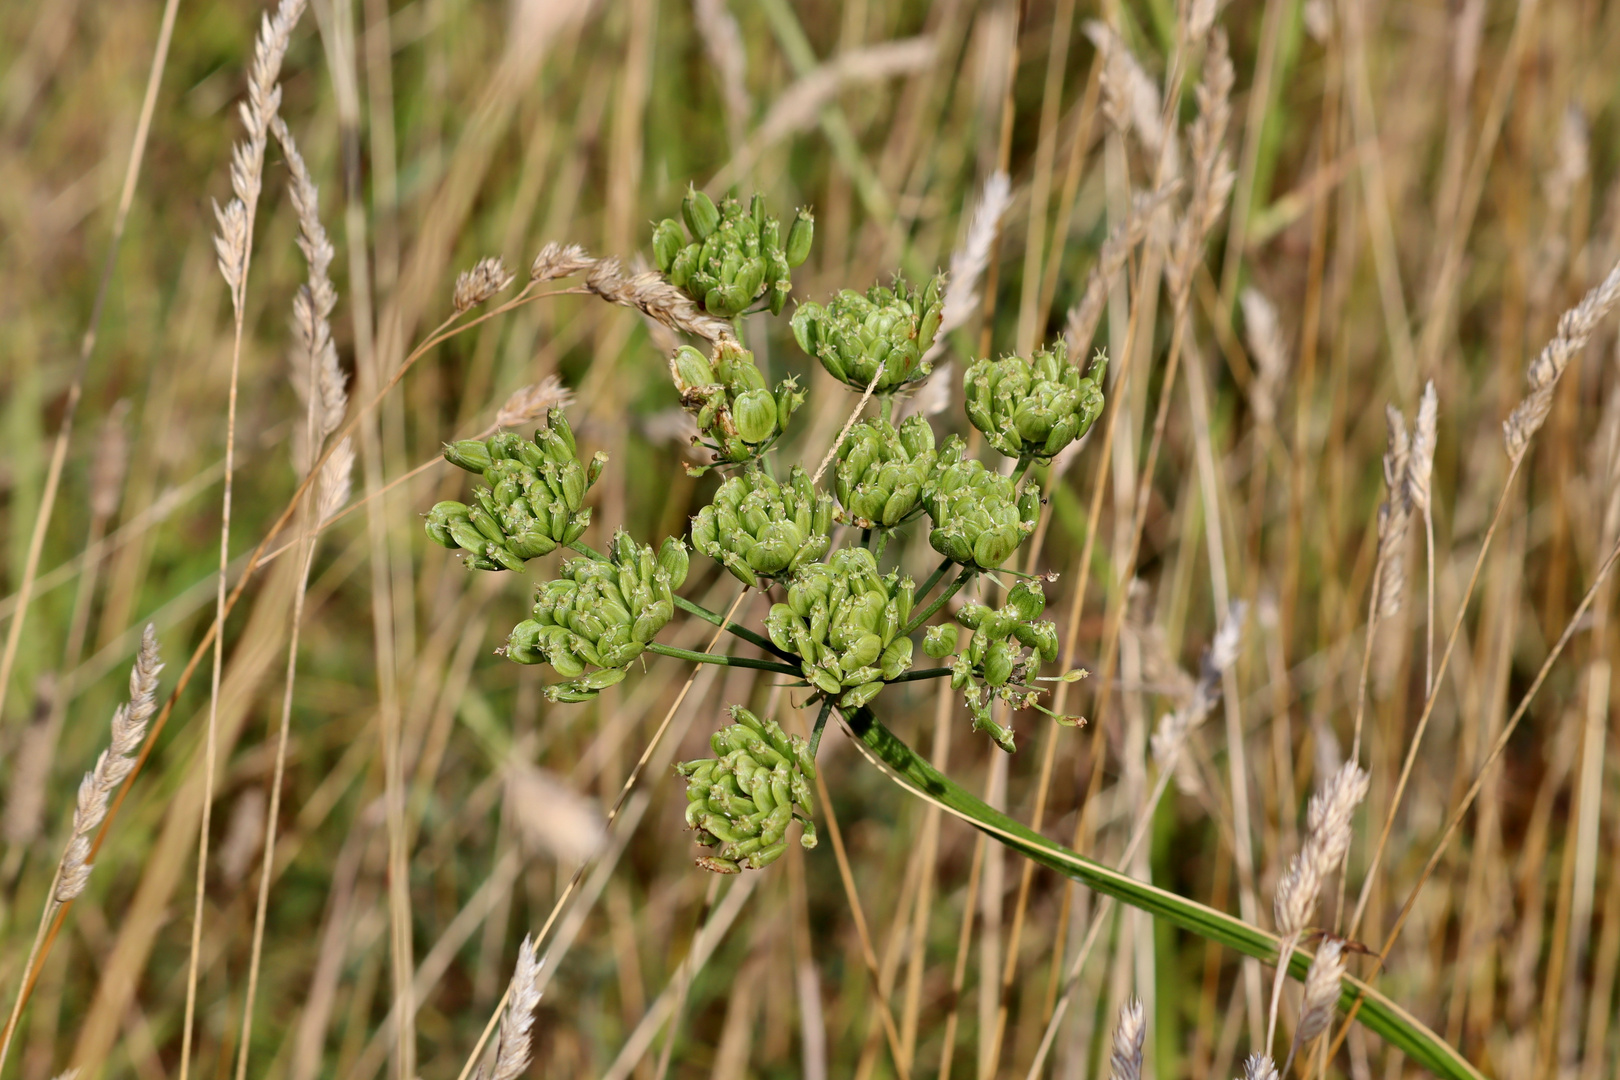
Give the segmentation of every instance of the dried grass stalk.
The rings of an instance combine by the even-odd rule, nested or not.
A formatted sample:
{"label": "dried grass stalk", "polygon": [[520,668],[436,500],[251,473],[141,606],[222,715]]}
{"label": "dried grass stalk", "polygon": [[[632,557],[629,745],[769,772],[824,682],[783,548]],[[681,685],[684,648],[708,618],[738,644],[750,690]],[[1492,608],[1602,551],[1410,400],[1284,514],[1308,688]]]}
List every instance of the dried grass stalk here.
{"label": "dried grass stalk", "polygon": [[1109,294],[1123,269],[1131,251],[1145,239],[1157,212],[1179,188],[1180,182],[1173,180],[1156,191],[1135,196],[1129,215],[1114,228],[1101,247],[1097,260],[1089,272],[1081,298],[1067,313],[1065,331],[1066,343],[1070,356],[1083,356],[1092,342]]}
{"label": "dried grass stalk", "polygon": [[1195,91],[1199,112],[1188,133],[1192,160],[1192,187],[1186,211],[1177,225],[1166,273],[1178,310],[1184,308],[1190,295],[1192,278],[1202,254],[1206,238],[1226,206],[1235,177],[1224,141],[1231,115],[1230,98],[1235,78],[1225,33],[1217,28],[1213,33],[1205,59],[1202,78]]}
{"label": "dried grass stalk", "polygon": [[1268,1054],[1252,1054],[1244,1061],[1243,1076],[1242,1080],[1277,1080],[1278,1072],[1273,1060]]}
{"label": "dried grass stalk", "polygon": [[1110,1080],[1140,1080],[1142,1074],[1145,1022],[1143,1006],[1139,999],[1133,997],[1121,1011],[1113,1038],[1110,1062]]}
{"label": "dried grass stalk", "polygon": [[1243,312],[1245,335],[1256,372],[1250,391],[1250,400],[1257,422],[1266,427],[1275,424],[1277,393],[1289,365],[1288,349],[1282,333],[1276,309],[1270,300],[1256,288],[1250,287],[1240,292],[1239,301]]}
{"label": "dried grass stalk", "polygon": [[71,837],[61,861],[53,898],[58,902],[68,902],[83,893],[94,865],[89,862],[92,834],[105,816],[111,795],[129,774],[155,708],[155,694],[158,676],[162,669],[154,627],[149,624],[144,630],[141,645],[129,679],[130,701],[115,712],[111,722],[111,744],[99,757],[93,769],[85,775],[78,792]]}
{"label": "dried grass stalk", "polygon": [[1379,511],[1378,528],[1378,559],[1376,571],[1378,586],[1376,611],[1379,617],[1388,618],[1399,613],[1405,588],[1406,574],[1406,539],[1413,503],[1409,481],[1411,452],[1411,443],[1403,414],[1389,404],[1385,409],[1389,432],[1387,449],[1383,459],[1386,498]]}
{"label": "dried grass stalk", "polygon": [[564,386],[556,375],[549,375],[539,382],[521,387],[512,393],[498,411],[495,421],[495,428],[502,429],[522,427],[533,423],[544,416],[552,408],[568,408],[573,402],[573,393]]}
{"label": "dried grass stalk", "polygon": [[650,270],[626,277],[617,258],[595,259],[578,246],[549,243],[537,255],[531,267],[531,281],[543,282],[585,274],[587,290],[610,302],[635,309],[670,329],[702,338],[712,343],[734,339],[733,328],[728,321],[709,315],[659,273]]}
{"label": "dried grass stalk", "polygon": [[1300,1023],[1296,1031],[1296,1044],[1305,1046],[1326,1031],[1332,1019],[1346,965],[1341,942],[1329,938],[1320,946],[1306,977]]}
{"label": "dried grass stalk", "polygon": [[475,1080],[514,1080],[527,1070],[531,1053],[531,1030],[535,1010],[541,997],[538,982],[542,964],[537,956],[536,947],[527,934],[520,946],[517,962],[507,995],[508,1006],[500,1021],[493,1062],[488,1072],[482,1065],[475,1074]]}
{"label": "dried grass stalk", "polygon": [[1554,390],[1570,359],[1584,348],[1598,324],[1620,301],[1620,264],[1617,264],[1602,281],[1585,295],[1579,304],[1565,312],[1559,321],[1556,333],[1529,367],[1526,377],[1530,392],[1515,408],[1503,425],[1505,445],[1510,461],[1516,465],[1522,458],[1531,440],[1550,412]]}
{"label": "dried grass stalk", "polygon": [[1220,699],[1222,676],[1236,662],[1248,605],[1240,600],[1231,604],[1201,662],[1200,673],[1189,699],[1183,706],[1163,717],[1151,739],[1151,750],[1156,763],[1162,769],[1173,767],[1183,740],[1194,729],[1203,723]]}
{"label": "dried grass stalk", "polygon": [[1011,201],[1010,179],[1006,173],[997,171],[987,179],[973,213],[963,243],[952,253],[938,332],[924,359],[926,364],[946,351],[948,335],[966,324],[980,305],[979,282],[988,264],[1000,223]]}
{"label": "dried grass stalk", "polygon": [[1346,762],[1310,800],[1307,813],[1307,836],[1300,852],[1295,855],[1277,886],[1274,905],[1274,914],[1278,932],[1286,937],[1298,936],[1307,928],[1324,882],[1343,862],[1351,841],[1351,818],[1368,791],[1369,774],[1353,762]]}

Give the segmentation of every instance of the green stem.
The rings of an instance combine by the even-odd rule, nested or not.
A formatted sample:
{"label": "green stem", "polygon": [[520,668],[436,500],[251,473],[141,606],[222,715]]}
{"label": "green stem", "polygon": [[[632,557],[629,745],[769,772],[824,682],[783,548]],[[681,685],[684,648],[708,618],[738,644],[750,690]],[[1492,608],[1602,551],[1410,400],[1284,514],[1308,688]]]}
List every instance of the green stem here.
{"label": "green stem", "polygon": [[835,704],[835,698],[829,697],[824,700],[816,720],[809,739],[809,753],[812,759],[816,757],[820,742],[830,715]]}
{"label": "green stem", "polygon": [[901,631],[899,636],[908,636],[925,623],[953,596],[969,582],[976,573],[971,567],[964,567],[962,573],[920,613],[915,615]]}
{"label": "green stem", "polygon": [[709,653],[684,649],[655,642],[647,645],[647,651],[661,655],[693,662],[715,664],[725,666],[757,669],[795,676],[801,675],[799,670],[774,661]]}
{"label": "green stem", "polygon": [[[727,631],[784,660],[797,661],[797,656],[779,648],[767,638],[739,624],[724,620],[722,616],[676,594],[673,598],[676,607]],[[793,674],[799,673],[795,668]]]}
{"label": "green stem", "polygon": [[879,534],[877,544],[873,554],[876,559],[881,559],[891,533],[890,529],[884,529]]}
{"label": "green stem", "polygon": [[930,576],[914,594],[915,601],[922,601],[938,583],[953,564],[952,560],[945,558]]}
{"label": "green stem", "polygon": [[1012,483],[1015,487],[1026,473],[1033,462],[1033,459],[1028,457],[1020,457],[1014,470],[1010,477]]}
{"label": "green stem", "polygon": [[[1279,957],[1280,942],[1277,937],[1225,913],[1131,877],[1055,843],[986,804],[937,771],[864,708],[846,718],[859,750],[897,785],[977,827],[1011,849],[1092,889],[1205,939],[1274,965]],[[1431,1030],[1384,995],[1359,979],[1347,975],[1342,982],[1337,1006],[1346,1011],[1360,995],[1364,1000],[1358,1018],[1366,1027],[1444,1080],[1484,1080],[1479,1071]],[[1303,983],[1313,957],[1295,947],[1288,957],[1288,974]]]}
{"label": "green stem", "polygon": [[948,667],[937,667],[925,669],[915,669],[904,673],[891,680],[886,680],[890,684],[934,679],[952,675],[953,669]]}

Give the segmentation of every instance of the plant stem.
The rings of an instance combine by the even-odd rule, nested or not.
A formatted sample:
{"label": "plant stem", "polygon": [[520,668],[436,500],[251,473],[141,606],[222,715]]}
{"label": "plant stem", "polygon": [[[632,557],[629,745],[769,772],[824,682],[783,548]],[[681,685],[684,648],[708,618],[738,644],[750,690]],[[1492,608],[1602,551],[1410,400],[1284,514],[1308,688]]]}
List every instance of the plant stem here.
{"label": "plant stem", "polygon": [[908,636],[935,614],[947,601],[964,587],[978,573],[972,567],[964,567],[962,572],[927,608],[915,615],[900,632],[900,636]]}
{"label": "plant stem", "polygon": [[661,655],[693,662],[715,664],[725,666],[757,669],[795,676],[801,675],[799,670],[774,661],[740,657],[690,650],[655,642],[647,645],[647,651]]}
{"label": "plant stem", "polygon": [[809,752],[813,760],[816,756],[822,736],[835,703],[835,698],[827,697],[824,701],[813,727],[809,740]]}
{"label": "plant stem", "polygon": [[1033,458],[1027,457],[1020,457],[1017,462],[1016,466],[1010,477],[1011,482],[1016,486],[1025,475],[1029,469],[1033,462]]}
{"label": "plant stem", "polygon": [[888,681],[889,684],[928,680],[945,677],[952,675],[953,669],[948,667],[937,667],[925,669],[916,669],[906,672]]}
{"label": "plant stem", "polygon": [[691,601],[677,595],[672,598],[676,607],[700,618],[714,626],[721,627],[736,636],[784,660],[793,661],[799,659],[792,654],[778,647],[767,638],[745,627],[722,618],[721,616]]}
{"label": "plant stem", "polygon": [[953,564],[951,559],[945,558],[931,575],[915,593],[915,600],[919,601],[925,598],[938,583]]}
{"label": "plant stem", "polygon": [[[1215,909],[1136,879],[1057,844],[981,801],[931,766],[877,720],[868,708],[862,708],[845,718],[858,750],[897,785],[976,827],[1007,847],[1094,890],[1208,940],[1269,964],[1278,962],[1280,942],[1276,936]],[[1360,1019],[1366,1027],[1444,1080],[1482,1080],[1481,1074],[1456,1051],[1422,1023],[1365,982],[1346,975],[1337,1004],[1344,1011],[1362,996]],[[1312,962],[1308,953],[1292,948],[1287,960],[1288,974],[1302,983]]]}

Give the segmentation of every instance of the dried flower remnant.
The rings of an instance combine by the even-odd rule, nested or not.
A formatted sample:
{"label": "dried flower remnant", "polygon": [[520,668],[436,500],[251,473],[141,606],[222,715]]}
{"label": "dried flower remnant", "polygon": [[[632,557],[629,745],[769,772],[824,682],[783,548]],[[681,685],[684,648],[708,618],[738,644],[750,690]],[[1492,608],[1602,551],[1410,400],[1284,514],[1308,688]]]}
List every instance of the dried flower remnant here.
{"label": "dried flower remnant", "polygon": [[484,303],[510,286],[515,279],[515,275],[506,268],[500,257],[484,257],[470,270],[462,272],[458,277],[453,294],[453,306],[456,313],[461,314]]}

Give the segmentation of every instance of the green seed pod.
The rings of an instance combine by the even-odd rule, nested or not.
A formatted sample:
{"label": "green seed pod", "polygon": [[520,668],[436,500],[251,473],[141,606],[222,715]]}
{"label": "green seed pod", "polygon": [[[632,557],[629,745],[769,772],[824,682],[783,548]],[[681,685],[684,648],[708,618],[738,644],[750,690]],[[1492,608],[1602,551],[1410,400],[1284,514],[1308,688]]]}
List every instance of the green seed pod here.
{"label": "green seed pod", "polygon": [[699,243],[705,240],[713,233],[720,223],[720,213],[711,199],[704,193],[689,185],[688,193],[682,203],[682,214],[689,231]]}
{"label": "green seed pod", "polygon": [[445,444],[442,451],[444,458],[452,464],[471,472],[482,474],[493,462],[488,448],[485,443],[478,440],[462,440],[454,443]]}
{"label": "green seed pod", "polygon": [[768,390],[749,390],[738,397],[733,404],[733,412],[739,437],[747,444],[756,445],[763,443],[778,431],[776,402]]}
{"label": "green seed pod", "polygon": [[1038,580],[1020,580],[1008,593],[1007,604],[1017,615],[1018,619],[1028,622],[1035,620],[1043,613],[1045,605],[1044,593]]}
{"label": "green seed pod", "polygon": [[677,390],[684,395],[693,389],[715,385],[717,381],[713,367],[708,360],[696,348],[682,344],[670,358],[670,368]]}
{"label": "green seed pod", "polygon": [[789,268],[796,268],[805,262],[812,248],[814,229],[814,215],[809,208],[800,208],[797,213],[789,232],[784,252]]}
{"label": "green seed pod", "polygon": [[864,391],[875,382],[876,393],[887,394],[928,375],[933,368],[924,360],[938,326],[939,290],[935,284],[921,291],[911,287],[899,276],[892,289],[876,285],[863,294],[847,290],[840,293],[825,306],[804,303],[795,313],[791,326],[802,349],[819,360],[825,369],[853,390]]}
{"label": "green seed pod", "polygon": [[685,246],[685,237],[679,224],[672,219],[664,219],[655,228],[653,236],[653,246],[655,261],[660,271],[667,275],[670,271],[676,257]]}
{"label": "green seed pod", "polygon": [[941,624],[930,627],[925,635],[923,646],[924,653],[934,659],[942,659],[956,651],[958,639],[958,628],[951,624]]}

